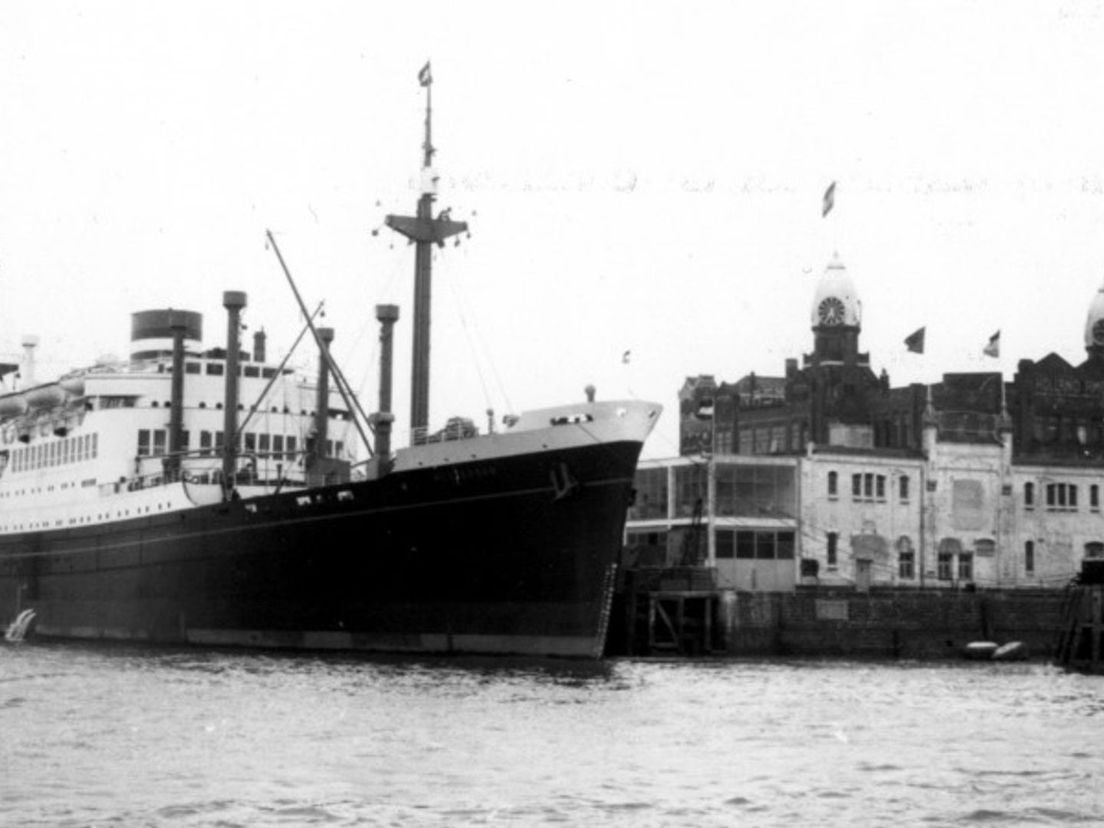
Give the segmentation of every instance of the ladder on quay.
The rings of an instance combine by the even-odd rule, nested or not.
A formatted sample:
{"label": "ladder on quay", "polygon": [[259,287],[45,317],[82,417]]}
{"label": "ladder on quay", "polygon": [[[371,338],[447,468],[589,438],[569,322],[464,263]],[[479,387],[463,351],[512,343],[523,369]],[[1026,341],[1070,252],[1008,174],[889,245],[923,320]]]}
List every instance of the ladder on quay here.
{"label": "ladder on quay", "polygon": [[1104,584],[1095,583],[1086,585],[1076,585],[1070,588],[1063,615],[1063,624],[1055,654],[1055,663],[1067,669],[1096,674],[1104,674]]}

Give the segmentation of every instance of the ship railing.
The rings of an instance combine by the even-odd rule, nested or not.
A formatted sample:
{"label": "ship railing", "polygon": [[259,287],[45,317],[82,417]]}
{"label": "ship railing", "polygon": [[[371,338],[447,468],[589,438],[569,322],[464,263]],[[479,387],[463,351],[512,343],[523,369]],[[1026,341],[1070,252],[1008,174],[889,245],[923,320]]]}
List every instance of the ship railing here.
{"label": "ship railing", "polygon": [[415,428],[410,430],[410,445],[422,445],[434,443],[459,441],[479,437],[479,431],[470,421],[459,418],[452,418],[444,428],[431,433],[428,428],[424,426]]}
{"label": "ship railing", "polygon": [[100,495],[110,495],[136,491],[163,486],[174,481],[176,475],[171,475],[164,472],[158,472],[149,474],[129,476],[121,476],[117,481],[99,484]]}

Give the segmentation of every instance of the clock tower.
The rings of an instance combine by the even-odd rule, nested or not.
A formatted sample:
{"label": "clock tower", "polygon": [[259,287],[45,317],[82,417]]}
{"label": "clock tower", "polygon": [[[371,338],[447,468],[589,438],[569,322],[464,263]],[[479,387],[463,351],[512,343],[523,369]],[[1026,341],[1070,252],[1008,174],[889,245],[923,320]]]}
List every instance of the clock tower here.
{"label": "clock tower", "polygon": [[837,253],[828,265],[815,291],[811,311],[812,330],[814,334],[814,350],[809,361],[814,365],[854,365],[859,361],[858,346],[858,337],[861,330],[861,305],[855,287]]}
{"label": "clock tower", "polygon": [[1084,331],[1084,337],[1085,347],[1091,362],[1098,363],[1104,363],[1104,286],[1102,286],[1094,296],[1090,304]]}

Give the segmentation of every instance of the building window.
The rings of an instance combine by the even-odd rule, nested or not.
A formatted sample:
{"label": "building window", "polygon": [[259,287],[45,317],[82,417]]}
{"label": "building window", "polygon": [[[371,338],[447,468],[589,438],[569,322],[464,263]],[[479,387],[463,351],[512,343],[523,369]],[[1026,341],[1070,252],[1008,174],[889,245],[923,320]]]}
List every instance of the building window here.
{"label": "building window", "polygon": [[875,494],[877,499],[883,502],[886,498],[886,477],[883,475],[877,475],[875,480],[876,488]]}
{"label": "building window", "polygon": [[[739,560],[792,560],[794,556],[795,536],[792,531],[764,531],[743,530],[735,532],[735,558]],[[716,537],[716,558],[726,557],[722,552],[722,535],[727,533],[723,530],[718,530]],[[731,544],[731,532],[727,532],[729,539],[725,541],[727,557],[733,558]]]}
{"label": "building window", "polygon": [[860,499],[862,495],[862,474],[852,474],[852,495],[853,499]]}
{"label": "building window", "polygon": [[910,580],[915,579],[915,551],[902,551],[898,553],[899,567],[899,578],[905,580]]}
{"label": "building window", "polygon": [[716,530],[715,537],[715,555],[716,559],[733,559],[735,556],[735,540],[734,533],[730,530]]}
{"label": "building window", "polygon": [[1034,506],[1034,484],[1029,482],[1024,484],[1023,494],[1024,498],[1024,506],[1026,510],[1031,510]]}
{"label": "building window", "polygon": [[756,532],[756,559],[770,560],[776,558],[776,539],[774,533],[770,532]]}
{"label": "building window", "polygon": [[[638,468],[634,478],[635,499],[630,509],[630,519],[637,520],[663,518],[668,517],[668,467],[652,467],[650,468]],[[272,437],[272,449],[275,454],[280,455],[285,451],[284,435],[278,434]]]}
{"label": "building window", "polygon": [[1024,560],[1025,574],[1029,576],[1034,575],[1035,569],[1035,544],[1033,540],[1026,540],[1024,548]]}
{"label": "building window", "polygon": [[777,533],[776,544],[776,558],[782,560],[791,560],[794,558],[795,546],[795,533],[787,531],[781,531]]}
{"label": "building window", "polygon": [[736,559],[754,559],[755,555],[755,533],[750,531],[741,531],[736,533]]}
{"label": "building window", "polygon": [[1061,483],[1048,483],[1046,487],[1046,506],[1048,511],[1075,511],[1077,507],[1077,485]]}
{"label": "building window", "polygon": [[838,474],[834,471],[829,471],[827,477],[827,493],[829,498],[834,498],[838,497]]}
{"label": "building window", "polygon": [[835,568],[838,564],[838,533],[830,531],[827,535],[827,551],[826,562],[828,567]]}
{"label": "building window", "polygon": [[968,582],[973,580],[973,559],[974,557],[972,553],[960,553],[958,560],[958,576],[959,580]]}
{"label": "building window", "polygon": [[1085,544],[1084,549],[1084,558],[1097,559],[1104,558],[1104,543],[1098,542],[1090,542]]}
{"label": "building window", "polygon": [[910,490],[909,492],[910,481],[908,475],[902,475],[899,479],[899,500],[903,503],[908,502],[910,498]]}
{"label": "building window", "polygon": [[1096,484],[1092,484],[1089,489],[1090,501],[1090,507],[1092,511],[1096,512],[1100,510],[1099,493],[1099,486]]}
{"label": "building window", "polygon": [[863,495],[865,499],[869,500],[873,499],[874,493],[874,475],[871,473],[867,473],[863,475]]}
{"label": "building window", "polygon": [[952,580],[952,570],[954,557],[952,553],[946,552],[939,552],[937,560],[937,578],[942,581],[948,581]]}

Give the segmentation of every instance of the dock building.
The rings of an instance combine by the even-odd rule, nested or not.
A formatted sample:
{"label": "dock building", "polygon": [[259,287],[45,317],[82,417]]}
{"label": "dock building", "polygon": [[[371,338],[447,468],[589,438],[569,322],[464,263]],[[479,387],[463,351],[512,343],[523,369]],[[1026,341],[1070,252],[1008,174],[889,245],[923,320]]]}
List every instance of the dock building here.
{"label": "dock building", "polygon": [[1086,561],[1104,558],[1104,517],[1100,506],[1104,481],[1104,287],[1090,301],[1084,329],[1086,360],[1074,366],[1053,352],[1038,360],[1022,359],[1009,382],[998,372],[945,373],[939,382],[893,387],[886,372],[874,373],[869,354],[861,351],[862,305],[853,280],[837,256],[827,266],[814,291],[810,317],[814,347],[800,360],[787,358],[783,377],[746,376],[730,384],[708,375],[687,378],[679,392],[680,457],[641,462],[626,532],[628,566],[696,566],[711,569],[718,589],[789,592],[801,584],[844,587],[1031,588],[1066,586]]}

